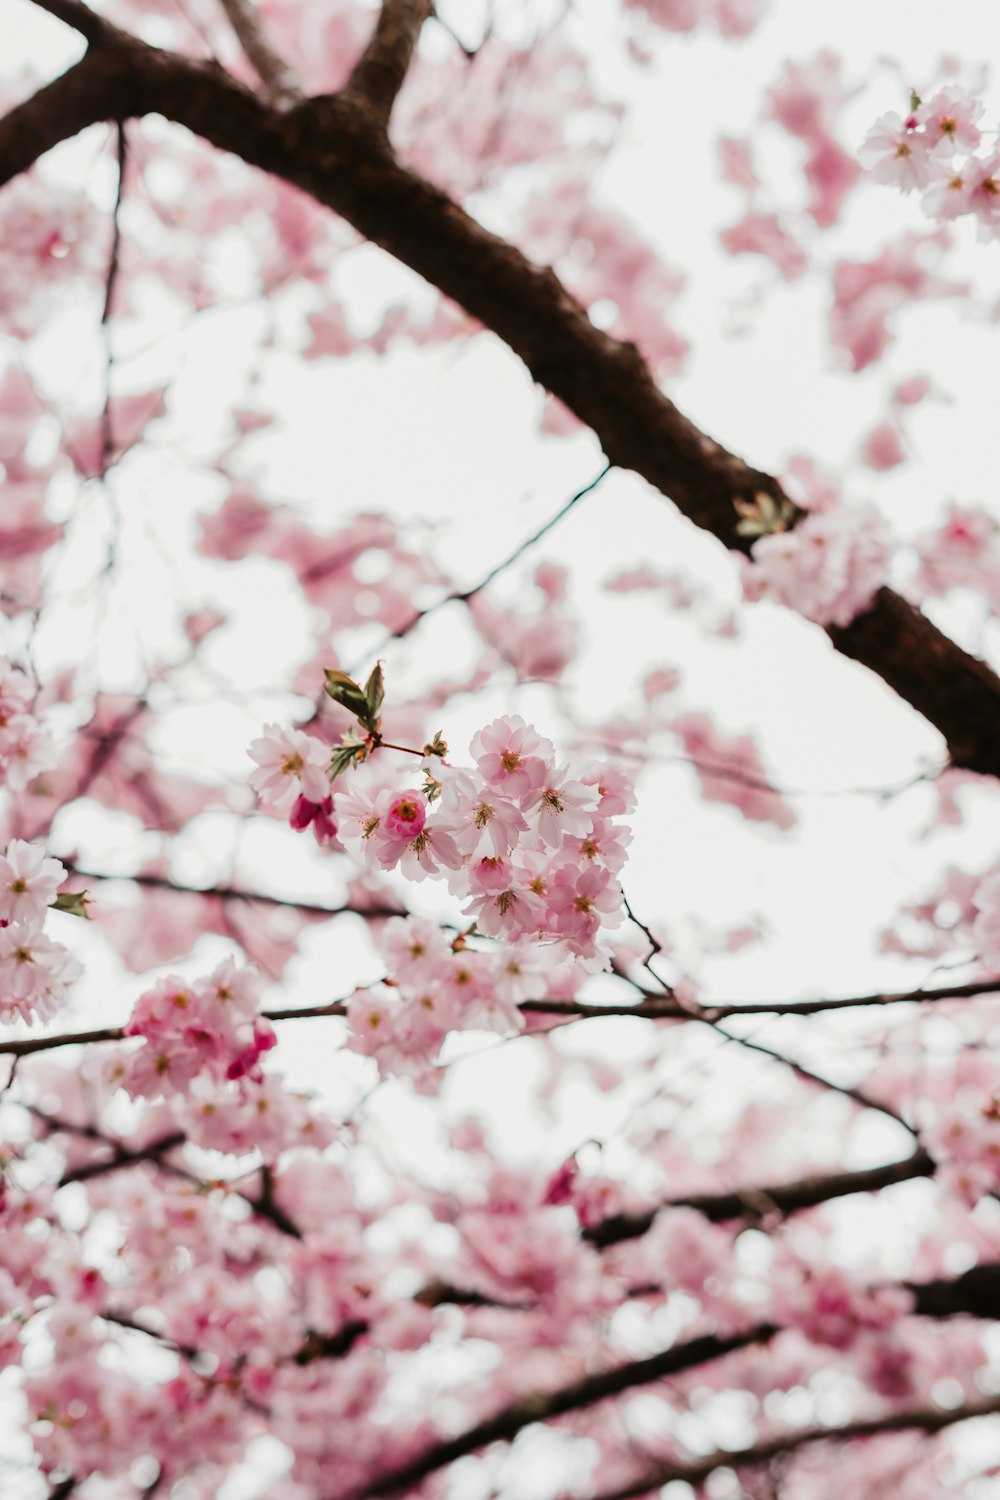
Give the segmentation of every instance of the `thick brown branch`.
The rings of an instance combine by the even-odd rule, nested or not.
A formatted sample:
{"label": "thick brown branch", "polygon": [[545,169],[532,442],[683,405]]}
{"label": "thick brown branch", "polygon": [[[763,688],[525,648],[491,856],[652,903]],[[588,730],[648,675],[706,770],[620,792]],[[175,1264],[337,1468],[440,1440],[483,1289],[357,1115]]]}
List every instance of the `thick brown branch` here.
{"label": "thick brown branch", "polygon": [[715,1194],[694,1194],[673,1199],[646,1213],[614,1216],[584,1230],[583,1237],[598,1247],[604,1247],[645,1234],[652,1225],[658,1213],[673,1208],[692,1208],[714,1222],[742,1219],[757,1221],[772,1214],[782,1216],[856,1193],[877,1191],[900,1182],[933,1175],[936,1164],[925,1150],[921,1149],[899,1162],[850,1172],[808,1176],[786,1183]]}
{"label": "thick brown branch", "polygon": [[[697,1021],[744,1014],[808,1015],[833,1009],[961,999],[997,993],[1000,981],[990,980],[943,988],[828,1000],[712,1007],[705,1016],[675,1002],[651,998],[635,1004],[589,1005],[579,1001],[531,1000],[522,1002],[519,1007],[524,1012],[585,1020],[622,1015],[643,1019]],[[142,885],[188,893],[246,901],[332,915],[353,910],[364,916],[399,916],[400,910],[388,907],[359,908],[348,906],[327,908],[310,903],[293,902],[238,889],[182,887],[158,876],[115,876],[77,869],[76,873],[95,879],[130,879]],[[24,1056],[72,1045],[122,1041],[125,1032],[118,1026],[0,1042],[0,1055]],[[261,1012],[265,1019],[274,1022],[345,1015],[347,1002],[338,999],[318,1005],[281,1008]],[[881,1109],[880,1105],[854,1091],[848,1095],[867,1108]],[[736,1212],[719,1214],[719,1218],[738,1217],[749,1211],[749,1199]],[[738,1195],[722,1195],[721,1199],[707,1198],[707,1202],[737,1202]],[[767,1189],[781,1198],[788,1189]],[[855,1173],[832,1181],[854,1180]],[[634,1233],[644,1233],[651,1220]],[[866,1190],[847,1187],[846,1192]],[[814,1075],[814,1081],[830,1084]]]}
{"label": "thick brown branch", "polygon": [[98,15],[80,0],[33,0],[37,6],[76,31],[92,44],[100,44],[116,38],[119,34],[118,29]]}
{"label": "thick brown branch", "polygon": [[736,1450],[720,1450],[691,1464],[673,1464],[657,1466],[633,1483],[600,1494],[596,1500],[632,1500],[649,1495],[671,1482],[678,1481],[697,1487],[716,1471],[723,1468],[738,1470],[763,1464],[778,1456],[791,1453],[804,1446],[823,1442],[840,1443],[908,1430],[934,1434],[958,1423],[1000,1413],[1000,1395],[983,1401],[947,1410],[932,1408],[903,1411],[834,1428],[810,1428],[785,1432],[747,1448]]}
{"label": "thick brown branch", "polygon": [[6,182],[32,166],[46,152],[90,126],[112,118],[116,66],[105,54],[89,52],[64,74],[9,111],[0,121],[0,182]]}
{"label": "thick brown branch", "polygon": [[724,1019],[745,1015],[770,1014],[785,1016],[803,1016],[832,1011],[859,1008],[879,1008],[901,1004],[923,1004],[1000,994],[1000,978],[993,978],[943,986],[895,992],[874,992],[865,995],[784,1002],[756,1002],[715,1005],[709,1004],[704,1007],[705,1019]]}
{"label": "thick brown branch", "polygon": [[382,0],[381,10],[371,38],[356,65],[344,93],[362,104],[382,129],[387,130],[393,105],[406,77],[422,26],[433,10],[433,0]]}

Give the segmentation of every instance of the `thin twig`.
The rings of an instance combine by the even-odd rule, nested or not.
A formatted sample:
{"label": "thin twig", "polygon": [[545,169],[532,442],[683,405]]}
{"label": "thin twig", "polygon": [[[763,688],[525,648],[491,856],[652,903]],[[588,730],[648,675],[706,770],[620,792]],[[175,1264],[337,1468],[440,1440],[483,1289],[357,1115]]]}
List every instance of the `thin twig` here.
{"label": "thin twig", "polygon": [[[114,349],[111,324],[113,300],[120,270],[121,240],[121,211],[124,198],[127,157],[127,140],[124,121],[117,121],[115,125],[117,166],[118,172],[116,196],[112,217],[112,239],[105,285],[105,292],[100,322],[105,346],[105,393],[101,419],[101,448],[99,477],[102,482],[106,480],[114,452],[114,439],[112,413],[112,391],[114,360]],[[114,548],[113,543],[110,549],[109,565],[113,562]]]}
{"label": "thin twig", "polygon": [[244,52],[258,74],[269,102],[280,108],[287,108],[302,100],[304,93],[294,71],[268,35],[251,0],[219,0],[227,16]]}
{"label": "thin twig", "polygon": [[934,1434],[956,1424],[1000,1413],[1000,1396],[993,1396],[983,1401],[950,1409],[928,1408],[898,1412],[837,1427],[817,1427],[785,1432],[740,1450],[719,1450],[709,1456],[687,1464],[677,1463],[658,1466],[625,1486],[599,1493],[595,1500],[635,1500],[673,1482],[699,1487],[717,1470],[723,1468],[736,1470],[761,1465],[780,1455],[789,1454],[804,1446],[825,1442],[842,1444],[849,1441],[910,1430]]}
{"label": "thin twig", "polygon": [[[415,612],[411,618],[388,634],[372,654],[377,655],[393,642],[406,636],[424,619],[451,603],[467,603],[546,535],[587,495],[596,490],[613,466],[608,461],[595,477],[569,497],[552,516],[534,532],[518,544],[506,557],[487,572],[477,583],[466,589],[453,591],[426,607]],[[364,662],[350,669],[352,673],[359,671]]]}

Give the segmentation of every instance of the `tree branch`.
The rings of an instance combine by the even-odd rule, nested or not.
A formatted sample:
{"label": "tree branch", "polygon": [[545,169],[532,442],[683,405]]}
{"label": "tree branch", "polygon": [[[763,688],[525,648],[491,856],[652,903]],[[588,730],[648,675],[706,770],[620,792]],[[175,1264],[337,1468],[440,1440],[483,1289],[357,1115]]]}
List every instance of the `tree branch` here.
{"label": "tree branch", "polygon": [[112,56],[102,52],[90,52],[58,78],[12,109],[0,121],[0,182],[6,182],[32,166],[41,156],[60,143],[74,137],[85,129],[112,117],[116,68]]}
{"label": "tree branch", "polygon": [[865,995],[792,1001],[716,1002],[683,1005],[646,990],[639,990],[640,998],[636,1003],[622,1002],[603,1004],[543,999],[522,1001],[519,1007],[524,1012],[593,1019],[605,1016],[632,1016],[655,1020],[695,1020],[710,1024],[722,1020],[763,1015],[779,1017],[808,1016],[826,1012],[860,1008],[881,1008],[904,1004],[922,1004],[1000,995],[1000,977],[991,979],[898,992],[876,992]]}
{"label": "tree branch", "polygon": [[105,1027],[81,1032],[60,1034],[47,1037],[41,1037],[0,1042],[0,1055],[9,1055],[18,1057],[60,1048],[67,1045],[99,1043],[123,1040],[125,1031],[120,1027]]}
{"label": "tree branch", "polygon": [[[61,861],[69,873],[81,878],[105,881],[126,880],[145,888],[225,900],[239,900],[266,906],[286,908],[311,914],[330,916],[351,912],[367,917],[384,917],[406,915],[403,905],[361,907],[348,903],[337,906],[325,906],[318,903],[292,900],[231,886],[218,886],[202,888],[181,884],[167,877],[148,873],[115,874],[87,869],[67,858]],[[316,1014],[324,1013],[321,1008]]]}
{"label": "tree branch", "polygon": [[[45,6],[101,46],[93,54],[106,68],[69,73],[0,123],[0,183],[28,167],[39,155],[96,119],[160,113],[253,165],[282,177],[341,214],[357,231],[420,274],[506,342],[540,384],[551,391],[596,433],[611,464],[637,472],[676,503],[686,516],[736,550],[747,552],[750,542],[736,532],[736,502],[761,493],[787,500],[776,478],[750,466],[702,432],[663,394],[636,347],[600,331],[551,270],[531,264],[516,248],[481,227],[443,192],[397,162],[371,105],[384,112],[405,72],[422,0],[388,0],[352,88],[278,112],[217,67],[150,48],[94,17],[78,0],[44,0]],[[1000,679],[982,662],[965,652],[904,599],[883,587],[865,616],[828,632],[838,650],[872,669],[944,735],[953,765],[983,774],[1000,775]],[[31,109],[46,93],[55,115],[43,123],[31,118]],[[32,125],[31,141],[18,141],[13,117]]]}
{"label": "tree branch", "polygon": [[92,45],[99,45],[124,34],[116,27],[104,19],[79,0],[33,0],[34,4],[82,35]]}
{"label": "tree branch", "polygon": [[361,1491],[355,1500],[387,1496],[416,1485],[430,1474],[491,1443],[512,1440],[523,1428],[591,1405],[629,1389],[671,1376],[757,1343],[768,1343],[779,1331],[775,1325],[763,1323],[742,1332],[724,1337],[711,1335],[689,1340],[651,1357],[631,1361],[550,1392],[540,1392],[512,1404],[467,1431],[431,1447],[410,1462],[388,1472]]}
{"label": "tree branch", "polygon": [[693,1194],[673,1199],[646,1213],[614,1216],[582,1230],[583,1238],[601,1248],[646,1234],[659,1213],[674,1208],[693,1208],[714,1223],[742,1219],[757,1222],[771,1214],[783,1216],[842,1197],[864,1192],[877,1191],[897,1183],[934,1175],[936,1165],[930,1155],[921,1148],[900,1162],[848,1172],[807,1176],[787,1183],[714,1194]]}
{"label": "tree branch", "polygon": [[343,95],[361,102],[382,131],[387,130],[393,106],[407,74],[423,24],[433,11],[433,0],[382,0],[380,13],[371,38],[354,68]]}
{"label": "tree branch", "polygon": [[[517,1402],[460,1435],[437,1444],[409,1464],[388,1473],[366,1488],[359,1500],[390,1495],[421,1480],[471,1452],[497,1441],[510,1441],[526,1426],[579,1410],[627,1390],[673,1375],[753,1344],[767,1345],[782,1329],[774,1324],[762,1323],[740,1334],[692,1339],[658,1355],[625,1363],[554,1391],[540,1393]],[[703,1461],[704,1467],[672,1468],[657,1473],[655,1480],[620,1492],[621,1496],[641,1495],[676,1478],[696,1484],[720,1466],[738,1467],[822,1438],[860,1437],[900,1429],[896,1424],[933,1431],[963,1417],[948,1413],[919,1411],[880,1418],[837,1431],[806,1429],[804,1433],[787,1434],[733,1455],[718,1453]],[[947,1318],[961,1313],[993,1319],[1000,1318],[1000,1263],[975,1267],[957,1278],[907,1285],[914,1296],[914,1313],[935,1318]],[[1000,1395],[981,1408],[965,1408],[968,1416],[988,1414],[1000,1410]],[[438,1300],[462,1300],[458,1293]]]}
{"label": "tree branch", "polygon": [[881,1417],[848,1424],[838,1428],[809,1428],[784,1433],[741,1450],[720,1450],[691,1464],[667,1464],[651,1469],[637,1481],[611,1491],[602,1492],[596,1500],[633,1500],[648,1495],[671,1482],[682,1482],[697,1487],[719,1468],[738,1469],[760,1465],[778,1456],[791,1453],[804,1446],[825,1442],[839,1443],[907,1430],[914,1430],[934,1434],[958,1423],[1000,1413],[1000,1395],[980,1402],[948,1410],[929,1408],[897,1412]]}
{"label": "tree branch", "polygon": [[263,84],[268,101],[280,108],[288,107],[304,97],[301,87],[292,69],[267,34],[252,0],[219,0],[244,51]]}
{"label": "tree branch", "polygon": [[914,1297],[914,1312],[920,1315],[939,1319],[965,1315],[993,1320],[1000,1319],[1000,1263],[982,1263],[974,1266],[955,1278],[940,1278],[922,1283],[906,1283]]}
{"label": "tree branch", "polygon": [[860,1107],[878,1112],[893,1120],[915,1138],[917,1132],[896,1110],[872,1097],[859,1087],[837,1083],[800,1062],[771,1047],[733,1033],[714,1021],[707,1021],[709,1025],[719,1034],[743,1048],[757,1053],[783,1065],[802,1081],[842,1095]]}
{"label": "tree branch", "polygon": [[[89,1163],[67,1170],[60,1179],[59,1186],[64,1186],[72,1182],[79,1182],[146,1161],[162,1164],[160,1158],[169,1151],[185,1144],[187,1139],[184,1131],[175,1131],[134,1151],[120,1144],[115,1145],[113,1157],[104,1162]],[[106,1138],[110,1146],[110,1138]]]}

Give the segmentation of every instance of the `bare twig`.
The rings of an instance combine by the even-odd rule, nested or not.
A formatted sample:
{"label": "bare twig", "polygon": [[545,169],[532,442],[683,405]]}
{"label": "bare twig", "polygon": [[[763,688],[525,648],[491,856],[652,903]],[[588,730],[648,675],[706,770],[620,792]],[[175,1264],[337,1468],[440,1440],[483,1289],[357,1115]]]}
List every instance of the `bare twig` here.
{"label": "bare twig", "polygon": [[67,858],[63,863],[68,872],[81,878],[102,881],[123,880],[130,881],[143,888],[168,891],[226,901],[244,901],[252,904],[289,909],[322,916],[334,916],[350,912],[372,918],[405,915],[405,908],[401,905],[376,905],[364,907],[349,903],[333,906],[272,896],[238,887],[220,886],[201,888],[176,882],[167,877],[143,872],[124,874],[115,874],[88,869]]}
{"label": "bare twig", "polygon": [[114,438],[112,420],[112,381],[114,362],[114,349],[111,330],[111,320],[114,295],[120,269],[121,237],[121,210],[124,198],[127,160],[127,140],[124,122],[118,121],[115,128],[118,175],[115,204],[112,219],[112,238],[101,318],[101,323],[105,344],[105,394],[101,422],[102,441],[100,465],[100,479],[105,480],[112,460],[114,449]]}
{"label": "bare twig", "polygon": [[869,1109],[887,1116],[915,1137],[917,1132],[899,1113],[890,1106],[872,1097],[859,1087],[838,1083],[779,1050],[729,1031],[716,1021],[711,1020],[699,1015],[696,1019],[703,1020],[717,1032],[743,1049],[755,1052],[785,1066],[796,1076],[805,1082],[839,1094],[865,1109]]}
{"label": "bare twig", "polygon": [[650,1469],[635,1482],[599,1494],[596,1500],[636,1500],[672,1482],[679,1482],[698,1487],[719,1468],[738,1469],[761,1465],[780,1455],[789,1454],[805,1446],[826,1442],[837,1444],[909,1430],[934,1434],[956,1424],[1000,1413],[1000,1395],[950,1409],[926,1408],[898,1412],[837,1427],[817,1427],[785,1432],[740,1450],[721,1450],[689,1464],[669,1464]]}
{"label": "bare twig", "polygon": [[100,1043],[123,1040],[124,1032],[121,1027],[108,1027],[73,1033],[60,1034],[51,1036],[0,1042],[0,1055],[19,1057],[47,1051],[70,1045]]}
{"label": "bare twig", "polygon": [[268,101],[279,108],[286,108],[304,98],[302,89],[291,67],[280,53],[272,39],[266,32],[252,0],[219,0],[239,41],[244,52],[256,71],[264,87]]}
{"label": "bare twig", "polygon": [[583,1230],[584,1239],[602,1248],[646,1234],[659,1213],[673,1208],[692,1208],[714,1223],[743,1219],[755,1223],[771,1215],[783,1216],[843,1197],[865,1192],[874,1192],[899,1183],[933,1175],[937,1166],[929,1153],[921,1148],[903,1160],[876,1167],[836,1173],[816,1174],[779,1184],[745,1188],[726,1192],[684,1195],[667,1201],[650,1211],[612,1216]]}
{"label": "bare twig", "polygon": [[[597,488],[610,471],[611,465],[606,463],[595,477],[569,497],[554,514],[529,536],[523,540],[501,561],[492,568],[475,584],[466,589],[453,591],[424,608],[416,611],[406,622],[389,633],[378,647],[365,658],[378,654],[393,641],[405,637],[423,620],[453,602],[467,603],[490,584],[493,580],[519,560],[522,555],[546,535],[587,495]],[[360,665],[351,670],[360,670]]]}

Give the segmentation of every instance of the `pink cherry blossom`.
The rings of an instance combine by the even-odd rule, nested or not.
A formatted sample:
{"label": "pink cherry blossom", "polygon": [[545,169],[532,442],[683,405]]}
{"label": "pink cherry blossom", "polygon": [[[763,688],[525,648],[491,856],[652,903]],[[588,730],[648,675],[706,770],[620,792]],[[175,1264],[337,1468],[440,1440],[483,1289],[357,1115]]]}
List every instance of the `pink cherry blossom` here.
{"label": "pink cherry blossom", "polygon": [[858,154],[863,165],[869,169],[874,181],[896,186],[907,192],[915,188],[925,188],[933,181],[944,176],[949,170],[943,144],[920,132],[893,111],[881,116],[867,134]]}
{"label": "pink cherry blossom", "polygon": [[548,896],[548,904],[558,930],[575,952],[586,952],[591,949],[600,925],[613,926],[622,920],[621,893],[610,871],[591,868],[582,870],[567,864],[556,871]]}
{"label": "pink cherry blossom", "polygon": [[329,785],[326,769],[328,755],[318,740],[299,731],[287,731],[274,724],[265,726],[264,736],[251,742],[249,753],[259,768],[250,774],[250,783],[270,811],[287,812],[300,795],[321,805],[329,794]]}
{"label": "pink cherry blossom", "polygon": [[66,878],[66,870],[59,860],[47,857],[44,845],[12,839],[0,861],[0,919],[20,924],[27,929],[42,925],[47,908],[55,898],[59,887]]}
{"label": "pink cherry blossom", "polygon": [[572,777],[568,766],[550,768],[543,783],[527,796],[523,804],[525,810],[532,818],[544,843],[553,849],[559,849],[568,835],[584,837],[591,826],[593,812],[599,804],[600,794],[596,789]]}
{"label": "pink cherry blossom", "polygon": [[884,583],[888,566],[889,548],[886,526],[874,508],[844,508],[808,516],[792,530],[762,537],[753,544],[751,559],[742,569],[744,592],[749,599],[768,598],[797,610],[815,623],[845,626],[869,607],[878,588]]}
{"label": "pink cherry blossom", "polygon": [[34,926],[26,928],[13,924],[0,928],[0,1021],[8,1023],[17,1017],[30,1023],[50,1020],[65,1002],[69,988],[82,972],[81,966],[63,945],[55,942]]}
{"label": "pink cherry blossom", "polygon": [[474,856],[485,847],[495,856],[509,855],[528,825],[518,808],[504,797],[487,792],[469,775],[452,776],[446,784],[441,806],[441,817],[462,855]]}
{"label": "pink cherry blossom", "polygon": [[333,801],[331,796],[324,797],[321,802],[313,802],[300,795],[292,806],[289,817],[290,826],[300,832],[311,826],[317,842],[323,848],[333,842],[337,835],[337,826],[333,816]]}
{"label": "pink cherry blossom", "polygon": [[916,111],[916,119],[927,134],[932,146],[942,143],[948,145],[952,150],[975,151],[980,144],[981,134],[976,122],[981,119],[984,112],[983,104],[953,88],[945,88],[919,105]]}
{"label": "pink cherry blossom", "polygon": [[905,454],[898,427],[891,422],[883,422],[871,431],[863,440],[860,451],[862,462],[877,472],[884,472],[896,467],[905,461]]}
{"label": "pink cherry blossom", "polygon": [[421,834],[426,820],[426,808],[424,800],[418,790],[397,795],[388,804],[383,819],[383,834],[395,839],[410,840]]}
{"label": "pink cherry blossom", "polygon": [[995,154],[983,160],[975,159],[970,162],[963,175],[967,189],[970,210],[979,222],[981,238],[989,238],[989,232],[1000,226],[1000,155]]}
{"label": "pink cherry blossom", "polygon": [[495,720],[474,736],[470,749],[480,776],[503,796],[520,805],[538,789],[554,759],[554,746],[526,725],[518,715]]}

